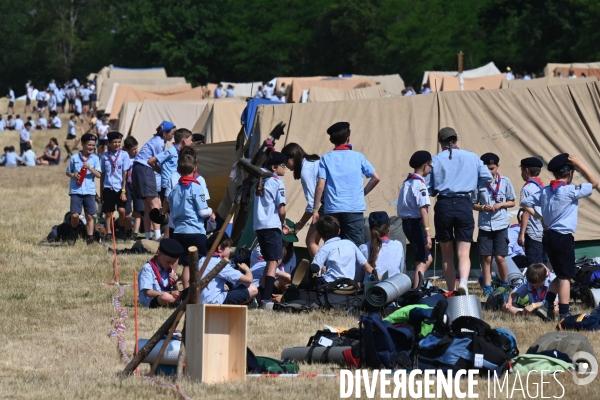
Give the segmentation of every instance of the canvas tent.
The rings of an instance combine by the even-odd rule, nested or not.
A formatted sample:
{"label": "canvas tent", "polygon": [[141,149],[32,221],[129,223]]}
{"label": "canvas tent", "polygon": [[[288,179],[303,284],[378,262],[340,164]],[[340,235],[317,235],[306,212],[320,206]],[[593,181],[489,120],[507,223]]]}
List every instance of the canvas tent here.
{"label": "canvas tent", "polygon": [[246,102],[238,99],[223,99],[214,101],[214,99],[208,103],[192,128],[192,132],[204,134],[206,143],[217,143],[235,140],[241,128],[241,116],[246,106]]}
{"label": "canvas tent", "polygon": [[228,142],[214,143],[194,146],[197,156],[197,161],[198,173],[205,178],[211,199],[208,201],[208,205],[216,212],[220,202],[227,190],[229,182],[229,177],[233,164],[237,161],[236,154],[236,141],[226,141]]}
{"label": "canvas tent", "polygon": [[294,78],[292,82],[291,89],[287,97],[287,101],[296,103],[300,102],[304,90],[308,90],[312,87],[322,87],[334,89],[348,89],[361,88],[375,85],[375,80],[368,78],[324,78],[320,79],[306,78]]}
{"label": "canvas tent", "polygon": [[122,133],[125,137],[129,135],[133,122],[135,115],[142,103],[133,101],[131,102],[126,102],[121,109],[121,111],[119,114],[119,118],[118,131]]}
{"label": "canvas tent", "polygon": [[569,84],[573,84],[586,83],[598,81],[598,78],[594,77],[590,77],[583,79],[572,79],[556,78],[549,76],[528,80],[507,80],[505,78],[502,82],[502,88],[508,88],[513,89],[533,87],[539,87],[559,85]]}
{"label": "canvas tent", "polygon": [[[595,175],[600,177],[600,166],[596,162],[600,157],[600,82],[578,85],[560,85],[548,87],[507,90],[450,92],[435,93],[431,95],[334,102],[260,106],[251,139],[251,155],[280,121],[286,122],[285,134],[277,144],[277,150],[291,142],[299,143],[306,152],[320,154],[330,151],[332,147],[327,139],[326,130],[333,122],[346,121],[351,123],[353,149],[366,155],[381,176],[381,182],[366,198],[367,212],[383,210],[395,216],[399,189],[410,169],[407,162],[414,151],[424,149],[434,154],[438,152],[437,131],[444,126],[454,127],[458,133],[460,147],[481,154],[491,151],[499,155],[503,168],[502,175],[510,178],[517,191],[522,183],[519,166],[520,159],[534,155],[543,158],[546,162],[555,155],[564,152],[578,155],[592,170]],[[579,225],[575,236],[577,240],[594,240],[600,238],[600,225],[596,223],[600,210],[600,197],[597,189],[592,197],[581,200],[579,204]],[[294,181],[291,173],[284,177],[287,198],[286,211],[291,220],[299,219],[306,206],[300,183]],[[547,185],[553,177],[544,167],[541,177]],[[576,173],[574,184],[583,183],[585,178]]]}
{"label": "canvas tent", "polygon": [[[499,74],[495,75],[472,78],[463,78],[463,90],[479,90],[483,88],[488,90],[501,88],[502,82],[505,78],[505,74]],[[460,78],[458,77],[436,73],[429,73],[429,80],[430,88],[433,92],[440,91],[456,91],[460,90]]]}
{"label": "canvas tent", "polygon": [[345,100],[376,98],[382,98],[386,94],[384,89],[381,85],[377,85],[364,88],[344,90],[346,89],[337,89],[325,88],[316,86],[309,89],[308,102],[340,101]]}
{"label": "canvas tent", "polygon": [[[589,69],[600,70],[600,62],[593,62],[591,63],[549,63],[545,66],[544,71],[544,76],[549,77],[554,77],[554,73],[557,68],[562,72],[566,71],[566,76],[563,72],[563,77],[566,78],[570,69],[582,69],[586,70]],[[588,73],[585,75],[589,77]],[[580,74],[576,75],[580,77]]]}
{"label": "canvas tent", "polygon": [[161,90],[172,90],[174,86],[187,85],[185,78],[179,77],[171,77],[173,78],[150,79],[121,79],[111,78],[105,79],[101,86],[98,85],[99,90],[98,95],[98,109],[105,111],[110,98],[114,96],[113,92],[116,90],[115,85],[118,84],[121,86],[132,85],[136,85],[138,90],[145,90],[145,88],[151,89],[155,91],[160,91],[162,86],[165,88]]}
{"label": "canvas tent", "polygon": [[389,94],[400,96],[402,95],[402,90],[406,89],[404,82],[398,73],[392,75],[353,75],[353,77],[361,78],[365,78],[374,80],[376,84],[381,85],[385,92]]}
{"label": "canvas tent", "polygon": [[156,133],[156,129],[162,121],[166,120],[175,124],[177,128],[184,128],[191,129],[199,118],[208,103],[208,100],[192,101],[176,101],[154,100],[144,100],[141,104],[138,112],[139,114],[136,124],[132,127],[130,135],[134,136],[141,144],[145,143]]}
{"label": "canvas tent", "polygon": [[166,70],[162,67],[144,68],[124,68],[120,67],[110,66],[109,77],[117,79],[138,79],[142,78],[147,79],[158,79],[167,78]]}
{"label": "canvas tent", "polygon": [[[234,86],[235,97],[253,97],[258,89],[258,87],[262,85],[262,82],[238,83],[225,82],[221,82],[225,90],[229,84],[230,85]],[[214,93],[214,91],[210,93]]]}
{"label": "canvas tent", "polygon": [[[481,77],[500,74],[501,72],[495,65],[493,62],[491,62],[485,65],[474,69],[468,70],[463,70],[463,78],[479,78]],[[429,81],[429,75],[433,73],[443,75],[457,76],[459,71],[425,71],[422,82],[423,85]]]}

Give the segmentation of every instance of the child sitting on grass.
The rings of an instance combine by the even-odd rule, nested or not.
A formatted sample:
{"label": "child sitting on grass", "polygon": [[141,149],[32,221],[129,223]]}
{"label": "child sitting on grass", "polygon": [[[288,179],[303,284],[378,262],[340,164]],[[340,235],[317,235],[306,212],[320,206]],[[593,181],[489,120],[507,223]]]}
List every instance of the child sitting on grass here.
{"label": "child sitting on grass", "polygon": [[176,241],[172,239],[162,239],[156,255],[143,266],[139,274],[138,280],[139,292],[139,302],[144,306],[149,308],[170,307],[175,307],[180,300],[181,294],[176,288],[175,283],[179,280],[176,272],[178,260],[183,251],[182,246]]}
{"label": "child sitting on grass", "polygon": [[508,300],[504,305],[504,310],[514,315],[529,314],[534,313],[543,319],[547,319],[547,314],[542,306],[548,292],[551,283],[556,276],[548,270],[543,263],[537,263],[529,266],[525,273],[525,278],[524,282],[510,293]]}

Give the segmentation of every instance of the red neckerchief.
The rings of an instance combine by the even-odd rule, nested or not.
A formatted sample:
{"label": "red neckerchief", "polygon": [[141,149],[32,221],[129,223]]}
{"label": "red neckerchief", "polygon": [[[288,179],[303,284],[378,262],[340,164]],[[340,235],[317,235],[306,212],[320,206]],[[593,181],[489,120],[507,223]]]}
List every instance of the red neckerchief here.
{"label": "red neckerchief", "polygon": [[488,189],[491,191],[493,199],[496,201],[499,193],[499,191],[501,184],[501,177],[499,173],[497,175],[497,181],[495,189],[493,188],[491,184],[488,185]]}
{"label": "red neckerchief", "polygon": [[528,179],[524,185],[525,186],[531,183],[533,183],[541,189],[544,187],[541,178],[536,177]]}
{"label": "red neckerchief", "polygon": [[121,151],[120,149],[119,149],[116,154],[114,160],[110,151],[108,151],[109,158],[112,168],[112,173],[115,173],[116,169],[116,164],[120,155]]}
{"label": "red neckerchief", "polygon": [[127,172],[127,182],[130,184],[132,184],[132,168],[130,168]]}
{"label": "red neckerchief", "polygon": [[[450,148],[450,146],[447,146],[443,147],[442,151],[449,150]],[[451,147],[454,149],[459,149],[459,147],[455,145]]]}
{"label": "red neckerchief", "polygon": [[552,180],[550,183],[551,190],[554,195],[560,187],[565,186],[566,186],[566,182],[565,182],[561,180]]}
{"label": "red neckerchief", "polygon": [[90,156],[86,157],[83,157],[82,153],[80,152],[78,153],[80,160],[83,162],[81,163],[86,163],[89,157]]}
{"label": "red neckerchief", "polygon": [[538,289],[533,288],[533,287],[530,283],[530,292],[533,296],[533,303],[540,302],[538,301],[543,301],[547,293],[547,287],[546,289],[545,287],[538,297],[537,290]]}
{"label": "red neckerchief", "polygon": [[[154,272],[154,273],[159,285],[163,291],[165,291],[172,287],[173,283],[174,283],[169,276],[169,282],[168,286],[164,286],[162,283],[163,278],[162,277],[159,271],[158,267],[158,263],[156,262],[157,256],[156,256],[152,258],[154,259],[149,260],[148,262],[151,266]],[[169,275],[174,271],[170,267],[168,271]]]}
{"label": "red neckerchief", "polygon": [[388,243],[390,239],[389,238],[388,236],[382,236],[381,239],[383,243]]}
{"label": "red neckerchief", "polygon": [[179,180],[179,183],[187,188],[190,187],[192,182],[199,184],[199,182],[194,177],[190,176],[181,176]]}
{"label": "red neckerchief", "polygon": [[409,173],[407,179],[404,181],[412,180],[410,179],[415,179],[420,180],[424,185],[425,183],[425,181],[418,175],[413,173]]}
{"label": "red neckerchief", "polygon": [[337,150],[352,150],[352,144],[341,144],[343,145],[336,146],[334,149],[334,151]]}
{"label": "red neckerchief", "polygon": [[273,174],[272,177],[276,179],[279,179],[279,176],[275,174]]}
{"label": "red neckerchief", "polygon": [[222,258],[221,255],[222,254],[218,252],[214,252],[212,256],[214,258]]}

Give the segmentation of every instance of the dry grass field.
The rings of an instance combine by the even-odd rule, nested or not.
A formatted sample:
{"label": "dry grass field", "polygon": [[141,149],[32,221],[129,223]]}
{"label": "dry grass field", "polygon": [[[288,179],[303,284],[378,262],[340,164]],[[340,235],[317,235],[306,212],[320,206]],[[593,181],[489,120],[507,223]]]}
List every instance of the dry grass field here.
{"label": "dry grass field", "polygon": [[[179,398],[175,392],[135,377],[119,378],[116,374],[125,367],[117,350],[116,339],[108,337],[114,312],[112,299],[118,289],[101,285],[112,278],[112,255],[101,245],[86,246],[81,240],[74,246],[41,243],[53,226],[59,224],[68,208],[68,180],[64,173],[67,164],[61,163],[61,167],[0,168],[0,297],[4,305],[4,321],[0,326],[0,399]],[[309,315],[285,315],[253,310],[249,312],[248,345],[256,354],[279,358],[282,348],[305,345],[309,337],[326,324],[351,327],[356,326],[356,319],[342,314],[316,312]],[[307,378],[287,379],[249,378],[245,384],[202,385],[188,380],[181,382],[182,389],[193,399],[327,399],[339,397],[339,380],[335,378]],[[539,336],[554,329],[554,325],[534,318],[514,318],[486,312],[484,317],[493,327],[508,326],[517,334],[522,353]],[[600,391],[600,379],[587,386],[575,386],[569,374],[560,378],[565,388],[564,399],[595,399]],[[149,338],[171,311],[140,309],[140,338]],[[128,255],[119,257],[121,282],[131,283],[134,270],[139,270],[149,257],[140,255]],[[128,311],[131,318],[125,321],[126,350],[131,354],[134,344],[132,287],[126,287],[121,303]],[[37,132],[32,135],[35,153],[42,151],[50,136],[57,136],[60,142],[67,134],[63,131]],[[301,372],[338,374],[339,367],[332,365],[302,365]],[[18,145],[18,132],[0,132],[0,146]],[[544,396],[561,397],[562,389],[553,379],[545,379],[555,383],[544,385]],[[597,333],[586,333],[596,350],[600,352],[600,339]],[[487,398],[487,387],[482,379],[479,383],[479,398]],[[514,398],[524,398],[522,391],[516,391]],[[142,363],[141,374],[150,368]],[[535,387],[530,383],[531,394],[535,394]]]}

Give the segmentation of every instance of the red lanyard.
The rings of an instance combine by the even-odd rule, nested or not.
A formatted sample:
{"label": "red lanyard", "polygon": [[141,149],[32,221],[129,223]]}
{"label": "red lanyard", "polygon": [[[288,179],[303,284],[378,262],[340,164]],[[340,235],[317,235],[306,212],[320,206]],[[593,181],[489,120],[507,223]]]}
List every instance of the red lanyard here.
{"label": "red lanyard", "polygon": [[119,157],[120,155],[121,150],[119,149],[116,154],[116,155],[113,160],[113,158],[112,155],[110,151],[108,153],[109,159],[111,163],[112,167],[112,173],[115,173],[116,169],[116,165]]}
{"label": "red lanyard", "polygon": [[501,177],[499,173],[497,175],[497,181],[495,189],[491,185],[488,185],[488,189],[491,191],[493,199],[496,200],[497,200],[497,196],[498,196],[501,184]]}
{"label": "red lanyard", "polygon": [[[173,284],[174,283],[169,276],[169,284],[166,286],[162,284],[163,279],[160,273],[157,265],[156,260],[156,255],[154,258],[148,261],[152,268],[159,285],[163,291],[165,291],[169,289]],[[170,267],[168,271],[169,275],[174,271]]]}

